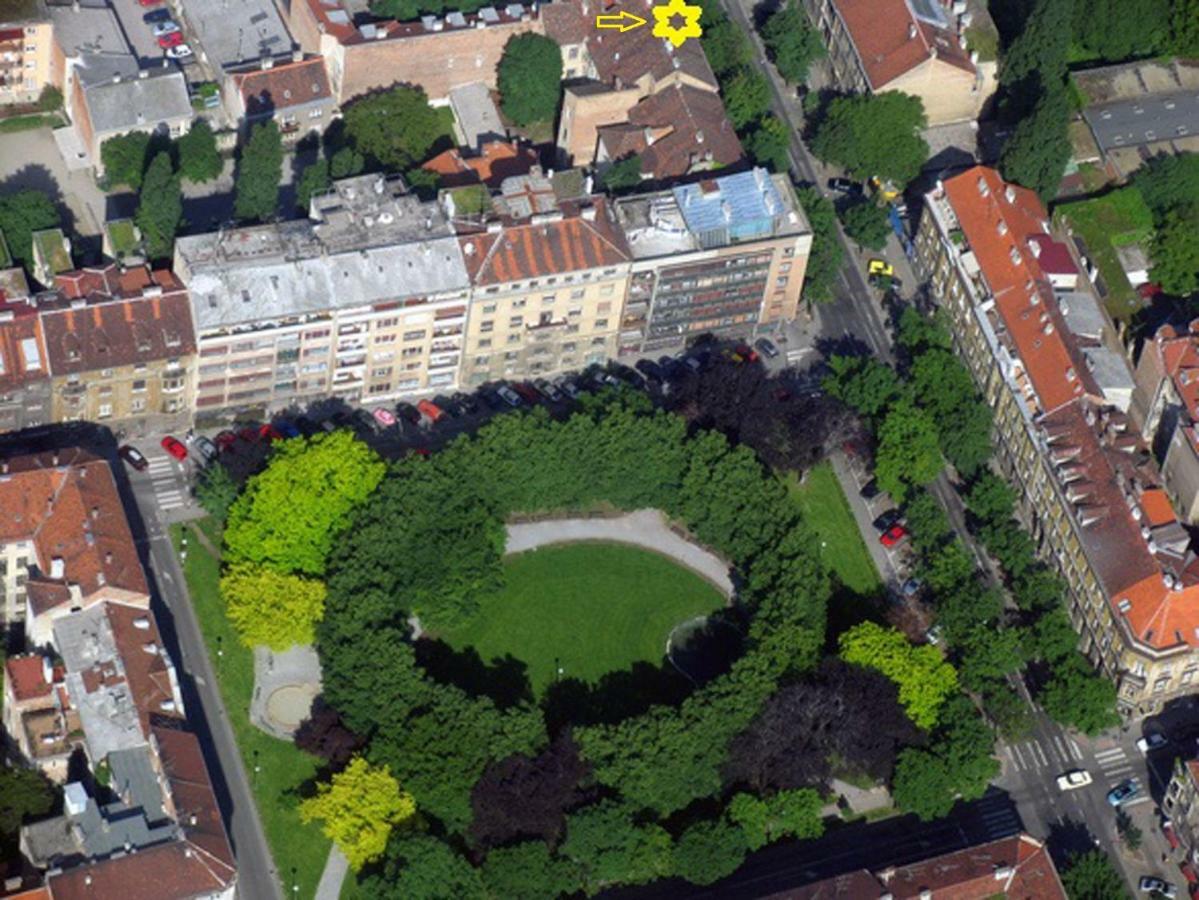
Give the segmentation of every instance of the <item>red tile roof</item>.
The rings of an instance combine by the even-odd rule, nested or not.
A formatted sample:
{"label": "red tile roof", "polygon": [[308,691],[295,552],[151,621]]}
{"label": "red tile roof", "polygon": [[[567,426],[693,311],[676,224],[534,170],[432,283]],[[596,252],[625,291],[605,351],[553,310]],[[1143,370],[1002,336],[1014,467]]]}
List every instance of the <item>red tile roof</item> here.
{"label": "red tile roof", "polygon": [[45,680],[42,657],[37,655],[27,655],[8,659],[5,666],[8,682],[15,700],[24,701],[51,696],[53,686]]}
{"label": "red tile roof", "polygon": [[597,196],[589,210],[595,213],[592,219],[585,218],[581,211],[573,211],[559,219],[542,223],[506,224],[497,232],[459,237],[471,281],[478,285],[492,285],[563,273],[616,265],[629,260],[631,255],[623,234],[615,222],[605,199]]}
{"label": "red tile roof", "polygon": [[[140,596],[148,595],[148,586],[108,463],[79,448],[6,459],[7,472],[0,474],[0,542],[33,540],[39,577],[30,579],[31,594],[38,581],[58,586],[77,584],[85,598],[101,589],[124,590]],[[63,579],[50,578],[54,558],[63,560]]]}
{"label": "red tile roof", "polygon": [[458,148],[451,148],[434,157],[422,165],[422,169],[438,174],[443,187],[457,187],[480,183],[497,188],[505,178],[528,174],[538,163],[538,155],[532,148],[508,141],[490,141],[483,144],[479,156],[464,156]]}
{"label": "red tile roof", "polygon": [[[587,42],[587,47],[600,80],[612,85],[618,78],[626,87],[647,78],[656,83],[678,73],[716,89],[717,81],[698,40],[689,40],[676,50],[668,42],[652,36],[652,28],[645,26],[626,32],[592,30]],[[651,8],[658,0],[630,0],[603,10],[605,14],[619,15],[624,9],[652,22]]]}
{"label": "red tile roof", "polygon": [[[147,652],[152,647],[161,650],[163,643],[154,617],[145,609],[108,602],[105,606],[114,641],[123,666],[131,697],[140,715],[143,728],[148,734],[151,716],[182,716],[182,710],[165,710],[162,704],[173,701],[174,695],[169,665],[161,652]],[[136,627],[139,620],[145,627]]]}
{"label": "red tile roof", "polygon": [[1044,273],[1052,275],[1078,275],[1078,268],[1067,246],[1063,243],[1054,239],[1049,234],[1034,234],[1029,237],[1030,248],[1036,257],[1039,267]]}
{"label": "red tile roof", "polygon": [[589,8],[573,0],[558,0],[540,7],[540,15],[547,35],[561,46],[583,43],[593,31],[592,18],[588,17]]}
{"label": "red tile roof", "polygon": [[323,57],[314,56],[297,62],[292,61],[274,64],[270,69],[256,68],[247,72],[235,73],[230,76],[240,95],[247,116],[267,114],[276,111],[331,100],[332,94]]}
{"label": "red tile roof", "polygon": [[4,292],[0,289],[0,391],[11,390],[31,381],[49,378],[49,370],[43,336],[35,304],[28,298],[7,298]]}
{"label": "red tile roof", "polygon": [[157,726],[152,729],[152,736],[168,781],[170,811],[183,828],[185,840],[206,858],[211,868],[231,879],[235,870],[235,862],[199,742],[191,732],[180,729]]}
{"label": "red tile roof", "polygon": [[79,270],[56,277],[57,295],[42,295],[38,301],[51,369],[58,376],[188,355],[196,349],[188,293],[171,272],[133,269],[121,273],[115,265],[104,268]]}
{"label": "red tile roof", "polygon": [[1177,517],[1166,491],[1160,488],[1150,488],[1142,492],[1140,499],[1140,505],[1143,512],[1145,522],[1151,527],[1155,527],[1168,524],[1175,521]]}
{"label": "red tile roof", "polygon": [[833,0],[833,5],[843,21],[860,59],[871,87],[875,91],[883,90],[889,83],[935,56],[945,62],[969,72],[976,71],[969,56],[959,44],[954,34],[917,19],[905,0]]}
{"label": "red tile roof", "polygon": [[213,865],[211,859],[187,841],[174,841],[94,863],[75,867],[60,873],[47,875],[47,885],[54,900],[178,900],[196,900],[213,896],[228,887],[231,877],[224,867]]}

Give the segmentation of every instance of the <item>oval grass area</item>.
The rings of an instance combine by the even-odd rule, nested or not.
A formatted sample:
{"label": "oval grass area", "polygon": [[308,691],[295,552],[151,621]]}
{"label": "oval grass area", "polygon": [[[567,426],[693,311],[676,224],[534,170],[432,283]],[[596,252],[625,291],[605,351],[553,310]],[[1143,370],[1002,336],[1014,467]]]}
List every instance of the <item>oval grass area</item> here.
{"label": "oval grass area", "polygon": [[584,542],[543,547],[504,558],[505,588],[481,599],[479,615],[466,626],[439,634],[454,650],[475,649],[484,662],[510,655],[525,663],[533,693],[539,697],[554,680],[555,659],[563,671],[562,677],[594,682],[607,672],[626,669],[636,662],[662,663],[669,632],[679,622],[711,612],[725,605],[724,595],[704,578],[658,554],[629,545],[605,542]]}

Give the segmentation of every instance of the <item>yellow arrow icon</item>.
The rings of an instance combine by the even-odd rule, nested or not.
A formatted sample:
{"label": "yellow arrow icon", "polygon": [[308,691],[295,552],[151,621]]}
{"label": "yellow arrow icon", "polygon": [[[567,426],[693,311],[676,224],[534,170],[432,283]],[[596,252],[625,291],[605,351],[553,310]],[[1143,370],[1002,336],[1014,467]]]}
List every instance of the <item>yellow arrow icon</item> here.
{"label": "yellow arrow icon", "polygon": [[595,23],[597,29],[616,29],[622,33],[631,29],[648,24],[646,20],[630,12],[622,10],[618,15],[597,15]]}

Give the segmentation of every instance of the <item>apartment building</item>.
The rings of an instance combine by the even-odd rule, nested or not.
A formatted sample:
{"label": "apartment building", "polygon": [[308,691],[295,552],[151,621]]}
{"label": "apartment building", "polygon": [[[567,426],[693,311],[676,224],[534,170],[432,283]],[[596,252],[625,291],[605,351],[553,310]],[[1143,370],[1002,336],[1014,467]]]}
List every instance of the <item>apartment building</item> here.
{"label": "apartment building", "polygon": [[1055,244],[1044,207],[1032,192],[1004,183],[996,171],[976,166],[928,192],[916,243],[918,260],[951,324],[955,345],[995,413],[996,460],[1021,493],[1022,509],[1044,558],[1058,568],[1069,586],[1070,616],[1080,635],[1081,648],[1118,686],[1118,708],[1128,718],[1151,714],[1172,697],[1191,692],[1199,663],[1199,566],[1187,532],[1177,520],[1148,447],[1131,425],[1132,377],[1109,320],[1090,291],[1058,291],[1038,260]]}
{"label": "apartment building", "polygon": [[221,410],[272,410],[331,395],[354,401],[386,400],[421,391],[452,389],[458,383],[470,283],[459,242],[443,209],[405,193],[402,181],[370,175],[339,181],[328,194],[314,199],[309,219],[186,237],[177,240],[174,271],[189,286],[198,345],[196,412],[201,417]]}
{"label": "apartment building", "polygon": [[843,91],[863,93],[899,91],[921,98],[930,126],[975,120],[997,87],[997,63],[980,61],[977,54],[966,50],[965,29],[970,22],[965,3],[950,3],[939,0],[803,0],[809,18],[824,39],[834,83]]}
{"label": "apartment building", "polygon": [[596,196],[577,201],[558,201],[547,178],[537,171],[530,175],[506,179],[495,203],[496,218],[481,229],[466,228],[459,239],[473,289],[463,354],[462,383],[469,386],[506,377],[546,376],[603,362],[615,354],[632,259],[609,200]]}
{"label": "apartment building", "polygon": [[21,295],[11,296],[0,287],[0,433],[47,423],[51,418],[50,379],[43,333],[35,304],[27,295],[27,288],[17,288]]}
{"label": "apartment building", "polygon": [[36,300],[51,373],[51,419],[55,422],[90,420],[131,431],[157,433],[190,424],[196,346],[187,291],[172,273],[145,267],[123,270],[114,265],[82,269],[56,277],[54,291],[38,295]]}
{"label": "apartment building", "polygon": [[1185,850],[1188,863],[1199,864],[1199,758],[1176,758],[1171,778],[1166,787],[1162,804],[1164,816],[1168,817],[1170,830]]}
{"label": "apartment building", "polygon": [[241,123],[242,130],[247,133],[256,124],[275,120],[285,143],[293,143],[310,134],[320,134],[333,122],[337,111],[323,59],[319,56],[305,57],[303,51],[296,50],[290,60],[277,60],[268,56],[249,68],[226,73],[223,95],[226,110],[232,120]]}
{"label": "apartment building", "polygon": [[19,839],[23,858],[45,874],[47,896],[61,898],[108,897],[151,885],[156,900],[232,900],[236,890],[236,867],[198,740],[188,727],[177,675],[150,607],[147,583],[108,462],[77,447],[0,460],[0,559],[11,559],[13,546],[23,561],[26,644],[38,650],[9,658],[4,665],[4,724],[19,763],[37,767],[59,781],[69,778],[66,757],[78,749],[110,793],[92,794],[82,780],[65,783],[63,813],[23,826]]}
{"label": "apartment building", "polygon": [[620,327],[620,353],[633,354],[677,350],[702,333],[745,338],[797,315],[813,232],[785,177],[759,169],[707,180],[617,202],[617,214],[632,256],[629,289]]}
{"label": "apartment building", "polygon": [[1135,370],[1136,388],[1131,412],[1135,423],[1152,447],[1156,459],[1162,470],[1166,489],[1184,521],[1193,524],[1199,522],[1199,319],[1182,326],[1164,325],[1142,346]]}
{"label": "apartment building", "polygon": [[61,85],[60,76],[56,75],[56,52],[52,25],[37,3],[30,0],[6,4],[0,18],[0,106],[35,103],[46,86]]}

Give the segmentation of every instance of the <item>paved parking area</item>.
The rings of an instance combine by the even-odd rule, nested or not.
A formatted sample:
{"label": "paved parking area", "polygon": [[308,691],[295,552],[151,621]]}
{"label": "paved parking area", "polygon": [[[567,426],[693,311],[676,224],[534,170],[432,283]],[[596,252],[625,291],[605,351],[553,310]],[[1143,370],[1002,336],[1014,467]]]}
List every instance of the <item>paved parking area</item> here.
{"label": "paved parking area", "polygon": [[879,542],[879,534],[872,524],[874,519],[885,511],[895,507],[893,500],[885,493],[881,493],[871,500],[863,499],[860,490],[870,480],[871,475],[857,459],[838,452],[829,457],[840,481],[864,540],[879,572],[889,587],[898,588],[906,578],[907,537],[893,548],[886,548]]}
{"label": "paved parking area", "polygon": [[5,192],[27,188],[43,191],[57,204],[70,213],[73,221],[66,224],[77,234],[86,236],[99,235],[109,206],[109,198],[98,188],[89,172],[69,170],[58,148],[51,128],[42,128],[0,135],[0,191]]}
{"label": "paved parking area", "polygon": [[[152,25],[144,22],[144,16],[154,10],[164,10],[170,13],[170,18],[182,27],[184,23],[176,10],[158,0],[150,6],[143,6],[136,0],[109,0],[134,54],[142,67],[157,65],[179,65],[174,61],[169,59],[164,50],[160,48],[152,30]],[[184,28],[185,41],[197,55],[194,62],[182,68],[189,80],[194,82],[209,79],[210,73],[199,63],[198,50],[194,36]]]}

